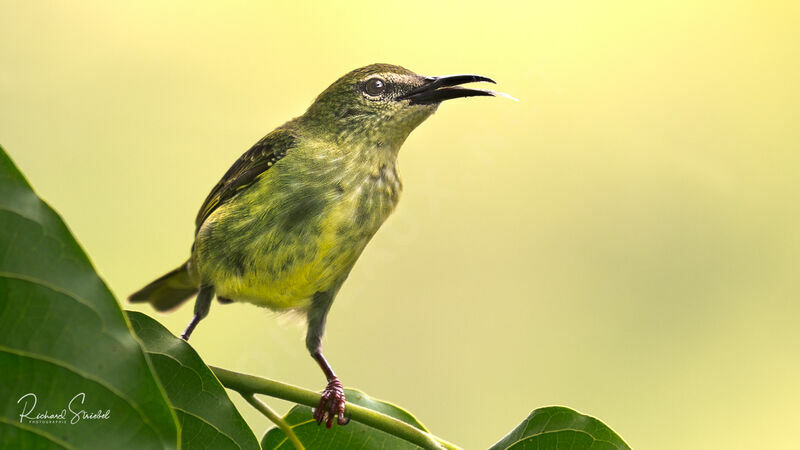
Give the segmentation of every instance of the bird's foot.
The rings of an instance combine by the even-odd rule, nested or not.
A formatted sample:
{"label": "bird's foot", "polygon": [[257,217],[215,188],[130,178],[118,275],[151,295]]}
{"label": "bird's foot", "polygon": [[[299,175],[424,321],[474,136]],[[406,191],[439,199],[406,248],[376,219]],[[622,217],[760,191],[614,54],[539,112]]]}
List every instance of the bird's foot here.
{"label": "bird's foot", "polygon": [[327,428],[331,428],[333,423],[335,417],[339,425],[346,425],[351,420],[344,417],[345,406],[346,402],[343,387],[338,378],[333,378],[328,384],[322,394],[318,407],[314,410],[313,417],[320,425],[324,420]]}

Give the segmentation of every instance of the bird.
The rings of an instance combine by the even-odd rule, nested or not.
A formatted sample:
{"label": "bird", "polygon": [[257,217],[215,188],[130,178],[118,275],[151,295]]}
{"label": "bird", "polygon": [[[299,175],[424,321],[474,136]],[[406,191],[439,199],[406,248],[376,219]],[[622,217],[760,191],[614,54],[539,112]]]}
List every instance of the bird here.
{"label": "bird", "polygon": [[342,384],[321,350],[327,315],[338,292],[368,242],[396,207],[402,190],[397,163],[398,151],[412,131],[435,112],[442,102],[457,98],[506,95],[494,91],[462,87],[466,83],[495,81],[480,75],[422,76],[397,65],[373,64],[348,72],[323,91],[303,114],[274,129],[239,157],[211,190],[197,214],[190,256],[183,264],[128,297],[130,302],[148,302],[158,311],[170,311],[196,295],[193,317],[180,338],[187,341],[199,322],[208,315],[213,297],[220,303],[245,302],[280,312],[296,311],[305,316],[307,324],[306,347],[328,381],[312,416],[319,423],[345,425],[350,421],[345,415],[346,399]]}

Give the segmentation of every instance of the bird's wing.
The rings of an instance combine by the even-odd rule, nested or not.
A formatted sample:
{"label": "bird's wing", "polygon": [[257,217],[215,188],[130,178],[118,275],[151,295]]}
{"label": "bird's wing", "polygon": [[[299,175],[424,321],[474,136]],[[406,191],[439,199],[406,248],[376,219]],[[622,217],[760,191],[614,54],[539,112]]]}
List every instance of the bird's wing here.
{"label": "bird's wing", "polygon": [[278,128],[264,137],[238,159],[230,168],[210,192],[199,211],[196,220],[196,233],[205,221],[217,208],[254,183],[258,176],[270,168],[279,160],[285,156],[288,150],[295,146],[296,136],[289,128]]}

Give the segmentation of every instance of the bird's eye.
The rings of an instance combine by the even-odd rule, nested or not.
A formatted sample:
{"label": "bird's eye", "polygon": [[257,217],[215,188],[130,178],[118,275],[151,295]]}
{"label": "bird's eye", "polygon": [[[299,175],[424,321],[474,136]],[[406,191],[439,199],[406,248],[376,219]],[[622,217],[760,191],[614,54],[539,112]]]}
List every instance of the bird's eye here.
{"label": "bird's eye", "polygon": [[375,97],[379,96],[384,93],[386,89],[386,85],[384,81],[378,78],[372,78],[366,82],[365,88],[365,92],[369,95]]}

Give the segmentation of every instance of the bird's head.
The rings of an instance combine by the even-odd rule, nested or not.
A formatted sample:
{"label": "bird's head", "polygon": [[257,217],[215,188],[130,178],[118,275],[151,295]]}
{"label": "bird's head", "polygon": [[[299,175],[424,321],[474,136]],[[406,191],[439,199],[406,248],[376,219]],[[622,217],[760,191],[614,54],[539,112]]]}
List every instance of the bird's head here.
{"label": "bird's head", "polygon": [[465,88],[458,85],[466,83],[484,81],[495,83],[491,79],[476,75],[459,75],[436,77],[429,77],[418,75],[402,67],[388,64],[373,64],[350,72],[339,79],[319,95],[302,118],[320,134],[324,134],[340,142],[360,141],[382,145],[397,149],[412,131],[434,112],[442,101],[463,97],[499,95],[493,91]]}

